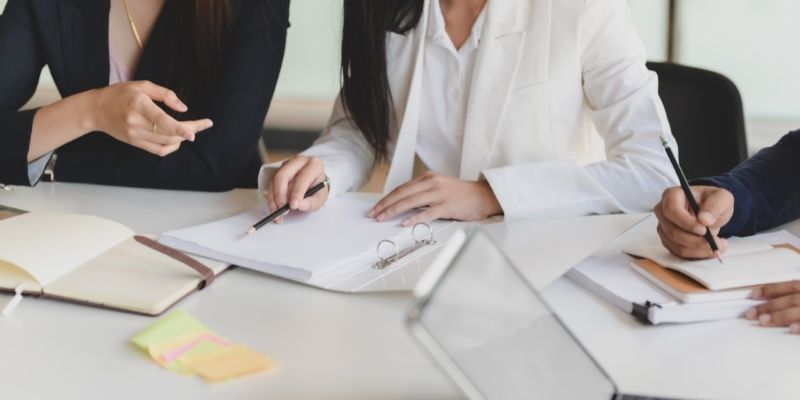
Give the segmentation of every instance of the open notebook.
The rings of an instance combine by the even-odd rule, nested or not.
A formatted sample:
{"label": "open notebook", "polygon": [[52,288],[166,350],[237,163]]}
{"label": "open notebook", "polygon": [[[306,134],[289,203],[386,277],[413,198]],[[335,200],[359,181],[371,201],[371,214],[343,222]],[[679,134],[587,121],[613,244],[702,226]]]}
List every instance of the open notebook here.
{"label": "open notebook", "polygon": [[[187,295],[196,290],[225,269],[226,264],[204,260],[199,267],[193,258],[188,261],[212,276],[205,277],[181,261],[163,252],[172,253],[167,249],[157,250],[140,243],[141,237],[135,238],[133,231],[115,222],[88,215],[43,212],[19,213],[4,209],[0,219],[0,291],[13,292],[22,285],[22,293],[149,315],[158,315]],[[173,253],[176,258],[188,257]],[[152,246],[158,247],[158,243],[150,242]]]}
{"label": "open notebook", "polygon": [[657,245],[636,247],[624,250],[628,254],[641,259],[632,262],[631,267],[649,281],[686,303],[697,302],[730,300],[747,298],[753,287],[759,285],[800,279],[800,254],[797,249],[789,245],[770,245],[756,238],[734,238],[729,241],[729,246],[722,264],[715,259],[689,261],[670,254],[664,247]]}
{"label": "open notebook", "polygon": [[[330,199],[322,209],[313,213],[290,213],[282,224],[269,224],[253,234],[245,236],[244,232],[267,214],[266,209],[260,208],[229,218],[210,223],[164,233],[159,237],[159,242],[182,251],[326,289],[349,292],[362,290],[367,285],[437,247],[445,238],[443,231],[454,223],[439,221],[430,223],[431,232],[425,226],[417,230],[417,239],[433,237],[435,242],[421,246],[387,268],[374,268],[379,259],[376,246],[384,239],[392,241],[398,250],[413,248],[417,244],[411,228],[401,227],[400,222],[403,216],[381,223],[365,216],[375,202],[344,196]],[[388,243],[383,249],[387,258],[393,254],[395,247]],[[413,287],[413,282],[408,281],[406,289]]]}

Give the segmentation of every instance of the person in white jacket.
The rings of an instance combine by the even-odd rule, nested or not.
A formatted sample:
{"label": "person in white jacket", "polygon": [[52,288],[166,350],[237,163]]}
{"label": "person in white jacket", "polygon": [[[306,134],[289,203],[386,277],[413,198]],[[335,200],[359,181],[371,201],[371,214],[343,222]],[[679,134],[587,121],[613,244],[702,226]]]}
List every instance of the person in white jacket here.
{"label": "person in white jacket", "polygon": [[[318,210],[330,196],[358,189],[366,182],[375,164],[382,160],[391,162],[383,197],[368,214],[382,222],[411,210],[420,211],[400,221],[405,226],[436,219],[477,220],[503,213],[506,218],[562,216],[649,211],[663,190],[677,182],[658,138],[663,135],[674,142],[657,89],[657,76],[645,67],[646,53],[633,27],[626,0],[345,0],[342,51],[343,84],[328,127],[312,147],[278,167],[264,166],[259,181],[272,211],[288,203],[291,209],[305,212]],[[304,200],[305,191],[328,176],[331,188]],[[414,178],[421,165],[429,171]]]}

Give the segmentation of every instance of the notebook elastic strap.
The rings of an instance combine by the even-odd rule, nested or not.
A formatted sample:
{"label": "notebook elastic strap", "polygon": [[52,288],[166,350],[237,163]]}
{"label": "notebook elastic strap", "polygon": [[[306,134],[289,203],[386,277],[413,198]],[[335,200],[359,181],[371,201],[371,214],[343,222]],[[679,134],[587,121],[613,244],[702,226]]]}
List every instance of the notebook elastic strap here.
{"label": "notebook elastic strap", "polygon": [[144,236],[137,235],[133,237],[137,242],[143,245],[161,253],[182,263],[191,268],[203,276],[204,280],[200,283],[199,290],[212,284],[215,278],[213,270],[189,256],[173,248],[164,245]]}

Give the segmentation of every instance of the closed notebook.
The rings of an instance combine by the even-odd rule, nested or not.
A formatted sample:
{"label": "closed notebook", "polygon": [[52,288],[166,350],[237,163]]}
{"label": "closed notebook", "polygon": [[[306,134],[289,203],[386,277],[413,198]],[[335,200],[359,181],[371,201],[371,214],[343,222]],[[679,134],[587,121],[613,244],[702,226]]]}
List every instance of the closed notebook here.
{"label": "closed notebook", "polygon": [[734,239],[729,241],[729,248],[722,263],[715,259],[689,261],[674,256],[661,246],[650,246],[627,249],[625,253],[641,259],[632,263],[632,268],[650,281],[684,302],[719,301],[747,298],[753,286],[800,279],[800,254],[795,247],[785,245],[775,246],[753,239]]}
{"label": "closed notebook", "polygon": [[150,315],[158,315],[226,269],[226,264],[202,259],[205,276],[168,254],[140,243],[129,228],[112,221],[92,216],[75,214],[36,212],[16,214],[6,212],[0,220],[0,290],[12,292],[21,285],[23,294],[39,296]]}

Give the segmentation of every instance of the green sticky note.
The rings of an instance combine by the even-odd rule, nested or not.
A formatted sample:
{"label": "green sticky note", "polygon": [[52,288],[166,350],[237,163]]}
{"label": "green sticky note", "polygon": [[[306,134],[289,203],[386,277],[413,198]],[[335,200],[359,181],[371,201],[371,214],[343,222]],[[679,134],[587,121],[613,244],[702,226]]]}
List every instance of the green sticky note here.
{"label": "green sticky note", "polygon": [[154,324],[131,339],[132,343],[141,349],[146,351],[152,344],[161,344],[173,340],[177,338],[195,333],[210,332],[208,328],[184,311],[175,311],[158,321]]}

